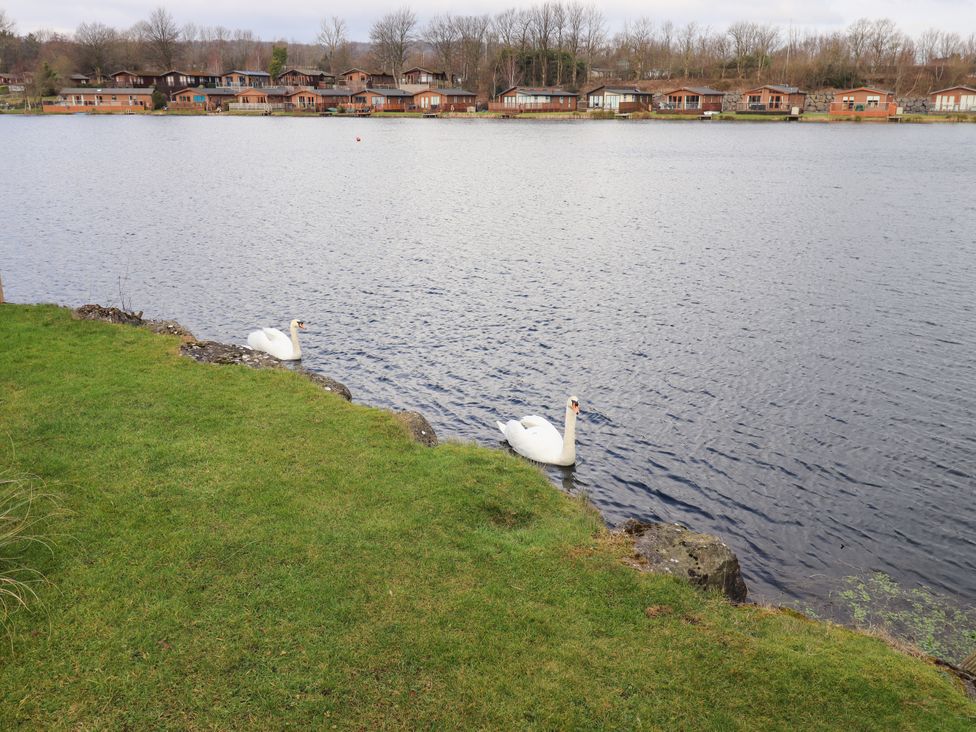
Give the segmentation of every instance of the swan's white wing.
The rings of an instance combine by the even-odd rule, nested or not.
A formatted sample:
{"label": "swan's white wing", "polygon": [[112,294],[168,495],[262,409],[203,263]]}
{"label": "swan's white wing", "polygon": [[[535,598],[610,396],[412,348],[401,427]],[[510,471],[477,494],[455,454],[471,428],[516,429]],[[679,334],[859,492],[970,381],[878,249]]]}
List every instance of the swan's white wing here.
{"label": "swan's white wing", "polygon": [[[511,420],[504,425],[503,432],[508,442],[516,452],[530,459],[541,462],[550,463],[558,459],[561,454],[564,440],[554,426],[542,417],[532,416],[520,420]],[[526,427],[527,421],[530,426]]]}
{"label": "swan's white wing", "polygon": [[538,416],[531,415],[522,418],[520,421],[523,426],[527,429],[539,426],[546,426],[553,427],[545,418]]}
{"label": "swan's white wing", "polygon": [[293,358],[294,349],[290,339],[278,329],[270,328],[263,328],[248,335],[247,343],[253,349],[267,353],[277,358],[286,360]]}
{"label": "swan's white wing", "polygon": [[263,330],[252,331],[248,336],[247,342],[250,347],[255,350],[266,351],[268,346],[269,340],[266,334]]}

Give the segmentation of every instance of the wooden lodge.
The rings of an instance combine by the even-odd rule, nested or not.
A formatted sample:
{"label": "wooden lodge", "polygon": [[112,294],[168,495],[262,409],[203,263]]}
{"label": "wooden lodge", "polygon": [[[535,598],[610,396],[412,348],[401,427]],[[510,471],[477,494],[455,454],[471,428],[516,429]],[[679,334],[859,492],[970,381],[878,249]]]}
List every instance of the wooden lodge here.
{"label": "wooden lodge", "polygon": [[767,84],[762,86],[742,92],[740,101],[737,107],[737,111],[741,112],[761,114],[802,114],[805,106],[806,96],[805,92],[794,86],[774,84]]}
{"label": "wooden lodge", "polygon": [[603,85],[587,93],[587,108],[591,110],[602,110],[623,113],[628,113],[640,111],[647,111],[652,108],[653,98],[653,93],[641,90],[636,87],[614,87]]}
{"label": "wooden lodge", "polygon": [[173,93],[168,108],[175,110],[193,110],[209,112],[222,111],[229,108],[229,104],[236,101],[237,90],[228,88],[208,88],[199,87],[195,88],[185,88]]}
{"label": "wooden lodge", "polygon": [[658,111],[666,113],[689,114],[703,114],[707,112],[722,112],[725,92],[707,87],[681,87],[666,92],[658,106]]}
{"label": "wooden lodge", "polygon": [[69,81],[77,87],[88,86],[92,78],[84,74],[76,73],[69,76]]}
{"label": "wooden lodge", "polygon": [[968,86],[960,85],[953,87],[936,91],[929,96],[931,107],[930,111],[938,113],[955,112],[976,112],[976,89]]}
{"label": "wooden lodge", "polygon": [[322,106],[322,98],[312,89],[300,89],[290,93],[285,96],[285,109],[297,111],[313,112],[319,111]]}
{"label": "wooden lodge", "polygon": [[392,75],[384,72],[371,72],[357,68],[353,68],[340,73],[336,82],[353,89],[364,89],[368,87],[386,88],[395,86],[396,81]]}
{"label": "wooden lodge", "polygon": [[220,84],[220,75],[199,71],[190,71],[173,69],[155,75],[155,86],[163,90],[176,90],[199,86],[214,87]]}
{"label": "wooden lodge", "polygon": [[158,72],[150,72],[123,70],[120,70],[113,73],[109,76],[113,85],[119,88],[143,88],[154,87],[158,80]]}
{"label": "wooden lodge", "polygon": [[834,93],[834,100],[829,106],[829,115],[851,116],[871,118],[889,118],[898,114],[893,92],[867,87],[854,88]]}
{"label": "wooden lodge", "polygon": [[407,85],[426,85],[432,88],[437,87],[448,87],[457,83],[458,79],[452,75],[450,79],[447,72],[432,70],[418,66],[404,71],[402,75],[402,84]]}
{"label": "wooden lodge", "polygon": [[251,87],[260,88],[270,85],[270,73],[260,71],[238,70],[232,70],[220,75],[220,85],[227,87]]}
{"label": "wooden lodge", "polygon": [[426,112],[467,112],[475,109],[476,101],[476,95],[472,92],[457,88],[433,88],[418,92],[413,95],[413,105],[420,110]]}
{"label": "wooden lodge", "polygon": [[113,112],[129,113],[146,112],[153,109],[153,88],[105,88],[75,87],[62,89],[57,100],[43,103],[42,110],[46,113]]}
{"label": "wooden lodge", "polygon": [[413,95],[408,91],[392,88],[367,88],[356,92],[353,96],[353,104],[357,109],[381,112],[405,112],[413,107]]}
{"label": "wooden lodge", "polygon": [[354,92],[348,88],[332,88],[330,89],[317,89],[313,91],[319,98],[317,105],[317,109],[321,112],[352,108]]}
{"label": "wooden lodge", "polygon": [[498,95],[496,101],[489,103],[489,111],[516,114],[524,112],[569,112],[576,111],[579,97],[574,93],[555,88],[539,88],[515,86],[507,89]]}
{"label": "wooden lodge", "polygon": [[326,88],[335,85],[336,77],[322,70],[302,67],[289,67],[280,73],[275,79],[275,85],[286,86],[316,88]]}

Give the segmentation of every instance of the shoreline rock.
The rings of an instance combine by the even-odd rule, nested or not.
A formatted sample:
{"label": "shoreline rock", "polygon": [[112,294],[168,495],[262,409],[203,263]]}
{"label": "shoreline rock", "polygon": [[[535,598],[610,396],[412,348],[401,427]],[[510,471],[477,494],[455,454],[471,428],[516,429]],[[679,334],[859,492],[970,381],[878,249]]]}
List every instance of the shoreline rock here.
{"label": "shoreline rock", "polygon": [[220,343],[215,341],[195,341],[182,344],[180,351],[182,355],[202,363],[208,363],[222,365],[240,364],[255,368],[283,368],[280,361],[265,353],[234,345]]}
{"label": "shoreline rock", "polygon": [[72,317],[81,320],[95,320],[118,324],[141,326],[143,324],[142,311],[136,313],[113,307],[105,307],[95,304],[87,304],[72,310]]}
{"label": "shoreline rock", "polygon": [[642,561],[640,565],[642,570],[679,577],[702,589],[720,591],[733,602],[740,603],[746,600],[747,588],[742,576],[738,558],[727,545],[715,536],[692,531],[676,524],[659,523],[643,524],[632,519],[624,523],[622,530],[635,539],[635,556]]}
{"label": "shoreline rock", "polygon": [[295,371],[320,386],[325,390],[336,394],[347,401],[352,401],[352,396],[350,390],[345,385],[338,381],[329,377],[302,368]]}
{"label": "shoreline rock", "polygon": [[439,444],[437,436],[432,427],[426,418],[418,412],[414,411],[394,412],[395,418],[403,424],[414,441],[428,447],[435,447]]}
{"label": "shoreline rock", "polygon": [[196,341],[195,336],[184,326],[174,320],[144,320],[140,326],[158,334],[178,336],[186,342]]}

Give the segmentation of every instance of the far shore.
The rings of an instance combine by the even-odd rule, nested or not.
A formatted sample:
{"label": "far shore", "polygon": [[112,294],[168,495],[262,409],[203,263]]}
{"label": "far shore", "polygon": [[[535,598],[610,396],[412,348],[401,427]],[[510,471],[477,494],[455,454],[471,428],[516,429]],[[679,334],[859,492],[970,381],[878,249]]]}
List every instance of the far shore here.
{"label": "far shore", "polygon": [[[935,113],[918,114],[908,113],[890,118],[867,118],[837,115],[821,112],[806,113],[795,117],[785,114],[756,114],[727,112],[711,115],[686,115],[669,113],[643,112],[628,114],[616,114],[604,112],[568,112],[524,113],[509,115],[497,112],[449,112],[426,116],[423,112],[378,112],[368,115],[345,113],[288,111],[276,111],[269,113],[240,111],[214,112],[179,110],[155,110],[141,113],[98,112],[76,113],[91,116],[258,117],[291,117],[310,118],[325,117],[346,118],[419,119],[423,118],[485,120],[494,119],[560,121],[652,121],[667,122],[684,121],[769,123],[773,122],[885,124],[890,123],[911,123],[934,124],[976,123],[976,114],[954,113],[939,114]],[[36,110],[0,110],[0,114],[28,116],[72,116],[63,114],[56,115]]]}

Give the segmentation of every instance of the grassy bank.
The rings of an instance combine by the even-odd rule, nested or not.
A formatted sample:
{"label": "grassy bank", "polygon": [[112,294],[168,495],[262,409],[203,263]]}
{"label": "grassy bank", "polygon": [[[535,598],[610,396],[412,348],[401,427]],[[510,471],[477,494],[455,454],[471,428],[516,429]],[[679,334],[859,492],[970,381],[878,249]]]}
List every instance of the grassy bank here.
{"label": "grassy bank", "polygon": [[294,374],[197,364],[177,355],[177,341],[138,329],[75,321],[61,308],[2,305],[0,317],[0,469],[36,475],[65,507],[53,555],[35,547],[24,559],[49,577],[34,613],[17,613],[9,626],[13,644],[0,648],[0,728],[349,729],[972,729],[976,712],[955,681],[927,663],[897,653],[875,639],[771,610],[731,606],[671,579],[642,575],[622,563],[627,545],[603,532],[596,516],[554,490],[540,472],[503,452],[453,444],[427,450],[410,442],[400,426],[384,412],[344,402]]}

